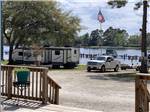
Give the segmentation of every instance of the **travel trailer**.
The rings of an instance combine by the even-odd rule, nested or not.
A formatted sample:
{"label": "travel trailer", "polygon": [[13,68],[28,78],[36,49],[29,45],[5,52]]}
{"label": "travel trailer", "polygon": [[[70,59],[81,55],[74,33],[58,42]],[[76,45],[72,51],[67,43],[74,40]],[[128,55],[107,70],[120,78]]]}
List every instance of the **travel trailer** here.
{"label": "travel trailer", "polygon": [[15,49],[13,52],[12,58],[13,58],[14,63],[21,64],[33,64],[37,61],[40,61],[41,64],[46,65],[51,65],[56,68],[57,67],[63,66],[67,68],[73,68],[77,66],[78,63],[79,65],[79,52],[80,54],[79,48],[67,47],[43,47],[45,48],[41,48],[37,50],[38,49],[30,48],[23,48],[25,49],[21,48]]}

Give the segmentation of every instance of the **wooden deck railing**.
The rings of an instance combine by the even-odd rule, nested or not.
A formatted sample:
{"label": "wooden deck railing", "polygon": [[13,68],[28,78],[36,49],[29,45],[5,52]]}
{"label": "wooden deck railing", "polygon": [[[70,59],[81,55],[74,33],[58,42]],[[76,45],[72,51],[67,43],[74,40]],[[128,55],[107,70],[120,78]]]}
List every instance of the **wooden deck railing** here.
{"label": "wooden deck railing", "polygon": [[150,74],[148,74],[138,73],[136,77],[135,84],[135,112],[149,112],[149,108],[150,96],[149,92],[147,88],[147,80],[150,80]]}
{"label": "wooden deck railing", "polygon": [[[49,103],[55,104],[59,104],[59,90],[61,87],[53,80],[48,76],[48,69],[43,67],[34,67],[24,66],[6,65],[2,65],[1,68],[1,86],[2,84],[1,91],[2,95],[4,95],[8,97],[9,99],[13,97],[28,99],[42,101],[44,103],[51,102]],[[13,86],[13,82],[17,80],[16,76],[14,72],[14,68],[21,68],[21,67],[30,69],[30,78],[29,76],[30,85],[29,87],[23,90],[23,92],[22,92],[17,88]]]}

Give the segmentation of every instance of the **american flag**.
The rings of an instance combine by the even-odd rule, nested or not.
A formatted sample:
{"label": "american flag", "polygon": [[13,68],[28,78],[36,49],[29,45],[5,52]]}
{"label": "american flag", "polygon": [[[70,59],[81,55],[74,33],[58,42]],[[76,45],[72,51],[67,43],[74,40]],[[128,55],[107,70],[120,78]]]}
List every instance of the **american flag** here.
{"label": "american flag", "polygon": [[105,22],[104,16],[103,16],[101,11],[99,9],[98,17],[97,18],[101,24],[102,23]]}

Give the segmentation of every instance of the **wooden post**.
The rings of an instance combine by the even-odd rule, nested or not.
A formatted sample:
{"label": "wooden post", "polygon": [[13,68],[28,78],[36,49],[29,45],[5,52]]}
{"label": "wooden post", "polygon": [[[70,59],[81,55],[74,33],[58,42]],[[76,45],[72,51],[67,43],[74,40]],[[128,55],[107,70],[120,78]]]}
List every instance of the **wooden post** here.
{"label": "wooden post", "polygon": [[7,73],[8,77],[8,80],[7,78],[8,82],[8,89],[7,87],[8,91],[8,99],[11,99],[12,97],[12,74],[13,76],[12,71],[13,69],[9,67],[8,68],[8,75]]}
{"label": "wooden post", "polygon": [[139,96],[138,98],[139,94],[139,76],[136,76],[135,81],[135,112],[139,112]]}
{"label": "wooden post", "polygon": [[44,104],[46,104],[48,100],[48,83],[47,76],[48,70],[43,70],[43,75],[42,73],[43,77],[43,86],[42,99],[43,99],[42,102]]}
{"label": "wooden post", "polygon": [[150,81],[150,74],[137,74],[135,81],[135,112],[149,112],[149,96],[150,98],[149,93],[147,87],[147,82],[148,78]]}
{"label": "wooden post", "polygon": [[[148,95],[147,91],[143,91],[146,93],[144,93],[144,97],[145,101],[144,99],[145,103],[144,101],[145,107],[145,112],[149,112],[149,102]],[[143,83],[142,83],[145,88],[145,90],[149,90],[147,88],[147,80],[143,80]]]}
{"label": "wooden post", "polygon": [[59,105],[59,88],[58,87],[54,87],[56,88],[55,91],[55,104]]}

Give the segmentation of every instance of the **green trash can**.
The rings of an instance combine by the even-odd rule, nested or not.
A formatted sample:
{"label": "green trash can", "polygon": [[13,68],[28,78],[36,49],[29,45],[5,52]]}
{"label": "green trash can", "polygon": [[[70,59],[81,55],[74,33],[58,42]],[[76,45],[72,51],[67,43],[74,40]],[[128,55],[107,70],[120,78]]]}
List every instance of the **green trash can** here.
{"label": "green trash can", "polygon": [[17,74],[17,81],[21,83],[24,83],[28,81],[28,79],[30,72],[28,71],[18,71]]}

